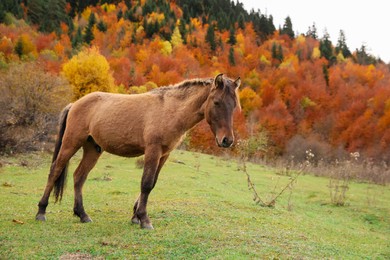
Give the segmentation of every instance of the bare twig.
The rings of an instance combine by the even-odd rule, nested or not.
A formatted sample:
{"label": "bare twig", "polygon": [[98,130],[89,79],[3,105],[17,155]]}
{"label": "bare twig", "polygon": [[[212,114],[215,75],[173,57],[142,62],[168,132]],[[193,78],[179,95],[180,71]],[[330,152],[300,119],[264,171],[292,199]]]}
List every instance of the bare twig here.
{"label": "bare twig", "polygon": [[276,202],[277,199],[284,193],[287,188],[291,187],[292,183],[294,183],[297,179],[303,172],[304,168],[302,168],[295,176],[291,178],[290,182],[269,202],[267,203],[274,206]]}
{"label": "bare twig", "polygon": [[253,199],[256,203],[261,205],[262,206],[267,207],[267,205],[261,198],[257,192],[254,184],[251,180],[251,178],[248,172],[247,173],[247,169],[246,165],[245,160],[242,160],[243,164],[243,169],[242,169],[245,174],[246,174],[248,186],[249,190],[252,190],[254,195],[254,197]]}
{"label": "bare twig", "polygon": [[247,179],[249,190],[252,190],[254,196],[253,199],[256,203],[263,207],[274,207],[278,198],[290,187],[291,188],[293,183],[296,182],[297,178],[304,172],[304,170],[308,164],[308,163],[302,165],[301,169],[298,172],[295,176],[291,178],[291,179],[286,185],[277,195],[273,197],[268,201],[264,201],[260,196],[255,187],[255,185],[252,181],[250,175],[247,170],[246,161],[245,155],[241,157],[242,166],[242,170],[245,174]]}

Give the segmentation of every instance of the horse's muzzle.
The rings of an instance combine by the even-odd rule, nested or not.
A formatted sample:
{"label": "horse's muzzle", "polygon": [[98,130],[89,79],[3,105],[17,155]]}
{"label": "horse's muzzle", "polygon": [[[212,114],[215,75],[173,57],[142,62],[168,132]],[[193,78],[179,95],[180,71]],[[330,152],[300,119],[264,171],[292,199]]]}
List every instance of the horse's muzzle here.
{"label": "horse's muzzle", "polygon": [[231,147],[234,141],[233,139],[230,139],[226,137],[223,137],[221,141],[218,140],[218,138],[216,138],[217,145],[220,147],[227,148]]}

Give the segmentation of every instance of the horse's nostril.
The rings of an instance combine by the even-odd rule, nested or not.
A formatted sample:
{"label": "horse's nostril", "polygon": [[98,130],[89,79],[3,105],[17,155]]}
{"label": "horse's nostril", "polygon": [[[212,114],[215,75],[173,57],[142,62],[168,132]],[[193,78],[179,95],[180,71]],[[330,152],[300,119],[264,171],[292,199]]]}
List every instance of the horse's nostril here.
{"label": "horse's nostril", "polygon": [[227,137],[224,137],[222,141],[223,146],[224,145],[228,144],[228,142],[229,142]]}
{"label": "horse's nostril", "polygon": [[232,143],[232,141],[231,141],[226,137],[225,136],[222,140],[222,144],[221,142],[222,147],[230,147]]}

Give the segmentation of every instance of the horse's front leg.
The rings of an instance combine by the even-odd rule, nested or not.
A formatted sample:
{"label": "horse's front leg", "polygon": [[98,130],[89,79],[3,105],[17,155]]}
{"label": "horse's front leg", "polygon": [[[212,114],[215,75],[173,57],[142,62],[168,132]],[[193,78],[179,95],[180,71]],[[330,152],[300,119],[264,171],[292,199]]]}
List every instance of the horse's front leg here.
{"label": "horse's front leg", "polygon": [[150,193],[154,187],[157,181],[159,173],[161,169],[169,155],[161,156],[161,150],[156,147],[153,149],[148,149],[145,153],[144,171],[141,182],[141,193],[138,198],[134,206],[134,214],[132,218],[132,222],[141,225],[141,228],[149,229],[153,229],[151,222],[147,214],[147,204],[148,198]]}

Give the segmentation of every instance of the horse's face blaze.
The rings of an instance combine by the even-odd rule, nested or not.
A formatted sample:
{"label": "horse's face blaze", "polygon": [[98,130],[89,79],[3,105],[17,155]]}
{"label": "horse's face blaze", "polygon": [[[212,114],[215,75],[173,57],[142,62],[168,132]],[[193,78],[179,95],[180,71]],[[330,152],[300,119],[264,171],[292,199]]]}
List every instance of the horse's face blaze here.
{"label": "horse's face blaze", "polygon": [[233,113],[235,108],[239,105],[237,96],[236,91],[240,84],[240,78],[233,82],[232,80],[225,78],[220,74],[215,78],[214,82],[214,86],[212,88],[206,104],[205,117],[215,137],[218,146],[226,148],[230,147],[234,143],[233,124]]}

